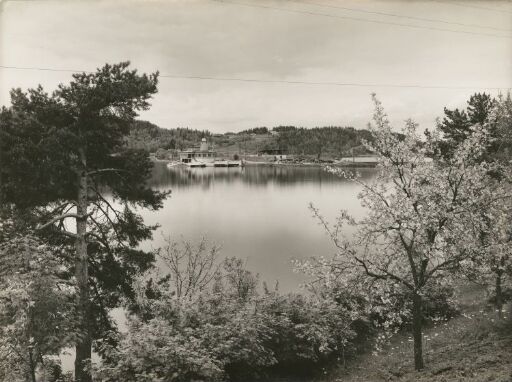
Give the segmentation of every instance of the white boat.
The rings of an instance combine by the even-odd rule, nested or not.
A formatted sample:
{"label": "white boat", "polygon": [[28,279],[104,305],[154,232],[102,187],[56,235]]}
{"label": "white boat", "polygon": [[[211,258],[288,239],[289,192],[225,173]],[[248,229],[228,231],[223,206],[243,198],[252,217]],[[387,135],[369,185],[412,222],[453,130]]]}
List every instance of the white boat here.
{"label": "white boat", "polygon": [[233,160],[217,158],[217,153],[209,148],[206,138],[203,138],[199,147],[200,148],[190,148],[179,152],[179,163],[193,168],[208,167],[238,167],[243,166],[243,162],[240,160]]}

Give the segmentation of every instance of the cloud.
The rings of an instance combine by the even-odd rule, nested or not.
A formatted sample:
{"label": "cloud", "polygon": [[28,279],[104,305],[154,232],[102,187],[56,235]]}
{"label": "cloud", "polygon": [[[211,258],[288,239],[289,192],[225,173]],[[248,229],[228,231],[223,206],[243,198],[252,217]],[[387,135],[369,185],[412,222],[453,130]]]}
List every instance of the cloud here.
{"label": "cloud", "polygon": [[[92,70],[106,62],[115,62],[128,59],[142,71],[159,70],[162,74],[196,76],[254,78],[277,80],[325,81],[378,84],[405,84],[460,86],[512,86],[512,45],[508,39],[418,29],[233,4],[209,0],[184,1],[7,2],[0,13],[2,28],[0,63],[4,65]],[[187,126],[215,131],[238,130],[261,125],[293,124],[305,126],[330,125],[352,125],[363,128],[371,115],[370,92],[377,91],[385,104],[389,105],[389,113],[398,123],[411,115],[430,125],[445,106],[461,103],[471,94],[471,90],[448,90],[364,88],[229,82],[162,78],[152,109],[141,116],[165,127]],[[423,1],[368,1],[343,1],[343,6],[512,29],[512,20],[502,14]],[[13,86],[30,87],[41,83],[49,90],[70,79],[70,73],[4,70],[0,70],[0,103],[8,104],[8,90]],[[381,16],[364,14],[290,1],[273,1],[239,0],[250,4],[351,17],[390,22],[405,21]],[[432,27],[432,23],[407,21],[415,25]],[[448,29],[462,29],[451,25]]]}

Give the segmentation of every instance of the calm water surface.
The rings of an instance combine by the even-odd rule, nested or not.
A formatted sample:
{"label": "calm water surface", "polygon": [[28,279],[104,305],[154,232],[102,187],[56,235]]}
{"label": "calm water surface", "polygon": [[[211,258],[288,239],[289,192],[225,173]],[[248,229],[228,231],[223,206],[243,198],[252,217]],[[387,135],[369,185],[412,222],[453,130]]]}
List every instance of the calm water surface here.
{"label": "calm water surface", "polygon": [[[147,224],[161,224],[160,232],[156,233],[153,241],[145,245],[156,247],[163,245],[163,234],[170,234],[174,240],[185,239],[196,243],[204,236],[210,242],[221,246],[221,257],[235,256],[246,260],[248,268],[258,273],[261,279],[272,285],[278,280],[281,291],[295,290],[304,279],[302,275],[294,273],[291,260],[323,255],[328,257],[336,251],[308,208],[309,203],[313,203],[329,219],[334,219],[340,209],[345,209],[358,218],[364,213],[357,198],[360,187],[354,183],[331,174],[318,167],[306,167],[251,165],[244,168],[193,168],[176,167],[169,169],[163,162],[156,162],[150,185],[158,190],[172,190],[172,194],[162,209],[156,212],[141,211]],[[370,180],[376,175],[375,169],[360,169],[363,179]]]}

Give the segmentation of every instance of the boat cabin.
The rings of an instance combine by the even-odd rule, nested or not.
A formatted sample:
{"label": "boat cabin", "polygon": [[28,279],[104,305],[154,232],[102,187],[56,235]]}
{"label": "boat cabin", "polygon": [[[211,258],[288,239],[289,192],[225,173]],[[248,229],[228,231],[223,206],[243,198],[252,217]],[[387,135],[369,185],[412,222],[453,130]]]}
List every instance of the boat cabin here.
{"label": "boat cabin", "polygon": [[179,152],[179,161],[182,163],[190,163],[198,161],[201,162],[213,162],[216,156],[216,152],[210,149],[205,137],[203,138],[199,147],[200,148],[190,148]]}
{"label": "boat cabin", "polygon": [[239,159],[235,160],[231,160],[223,158],[217,158],[217,154],[215,151],[211,150],[205,138],[203,138],[198,148],[193,148],[181,151],[178,153],[179,157],[179,162],[189,167],[239,167],[243,166],[243,162]]}

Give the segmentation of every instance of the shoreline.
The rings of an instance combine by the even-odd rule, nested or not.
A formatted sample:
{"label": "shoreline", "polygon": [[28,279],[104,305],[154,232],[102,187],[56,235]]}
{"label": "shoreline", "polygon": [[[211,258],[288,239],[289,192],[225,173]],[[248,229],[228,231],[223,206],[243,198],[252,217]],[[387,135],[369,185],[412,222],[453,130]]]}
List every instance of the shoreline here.
{"label": "shoreline", "polygon": [[[344,162],[328,163],[306,162],[282,162],[278,161],[274,162],[260,161],[243,160],[243,166],[263,166],[294,167],[323,167],[330,166],[344,168],[375,168],[378,163],[376,162]],[[159,159],[154,157],[150,157],[152,161],[156,162],[175,163],[175,166],[184,166],[183,164],[164,159]]]}
{"label": "shoreline", "polygon": [[268,162],[248,161],[244,161],[245,165],[256,166],[260,165],[273,166],[278,166],[301,167],[324,167],[328,166],[348,168],[374,168],[377,166],[377,162],[352,162],[322,163],[308,162],[296,163],[292,162],[288,163],[284,162]]}

